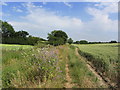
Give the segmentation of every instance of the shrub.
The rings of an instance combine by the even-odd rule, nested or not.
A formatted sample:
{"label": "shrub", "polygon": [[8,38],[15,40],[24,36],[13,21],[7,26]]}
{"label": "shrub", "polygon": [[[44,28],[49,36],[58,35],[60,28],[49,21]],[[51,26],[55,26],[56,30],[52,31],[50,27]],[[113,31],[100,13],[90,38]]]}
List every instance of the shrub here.
{"label": "shrub", "polygon": [[74,43],[73,42],[73,41],[70,37],[67,42],[70,44]]}

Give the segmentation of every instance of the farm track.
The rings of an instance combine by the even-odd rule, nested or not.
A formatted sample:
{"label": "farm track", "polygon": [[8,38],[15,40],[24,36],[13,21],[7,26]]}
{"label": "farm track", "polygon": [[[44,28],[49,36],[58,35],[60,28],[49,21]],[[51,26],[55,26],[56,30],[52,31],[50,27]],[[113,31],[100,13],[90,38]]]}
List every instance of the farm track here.
{"label": "farm track", "polygon": [[104,85],[109,88],[114,89],[115,89],[113,83],[112,83],[108,80],[105,79],[100,73],[96,71],[95,67],[93,67],[92,63],[86,60],[86,58],[82,57],[78,52],[78,48],[76,48],[75,51],[76,55],[78,56],[80,60],[84,60],[88,63],[86,65],[93,74],[99,79],[100,83],[100,85]]}
{"label": "farm track", "polygon": [[[66,68],[65,66],[66,74],[66,80],[67,82],[65,84],[65,88],[71,88],[75,85],[71,83],[72,81],[72,80],[69,74],[69,68],[68,63],[67,61],[66,63]],[[66,60],[68,61],[68,58],[66,56]]]}

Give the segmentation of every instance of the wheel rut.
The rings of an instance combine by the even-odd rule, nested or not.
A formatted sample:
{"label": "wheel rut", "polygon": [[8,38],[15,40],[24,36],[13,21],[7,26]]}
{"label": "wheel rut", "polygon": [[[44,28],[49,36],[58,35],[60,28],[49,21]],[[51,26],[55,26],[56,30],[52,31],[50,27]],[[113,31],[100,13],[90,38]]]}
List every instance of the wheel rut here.
{"label": "wheel rut", "polygon": [[[65,69],[66,73],[66,79],[65,88],[70,88],[74,87],[74,84],[72,82],[72,78],[70,76],[70,72],[68,63],[67,61],[66,63]],[[66,60],[68,61],[68,58],[66,56],[67,59]]]}
{"label": "wheel rut", "polygon": [[95,69],[95,67],[93,67],[93,65],[88,61],[87,60],[87,59],[82,56],[78,53],[78,48],[76,48],[75,51],[76,55],[78,56],[80,60],[86,60],[84,61],[88,63],[86,65],[89,69],[99,80],[100,85],[105,85],[106,87],[116,89],[112,87],[111,83],[107,82]]}

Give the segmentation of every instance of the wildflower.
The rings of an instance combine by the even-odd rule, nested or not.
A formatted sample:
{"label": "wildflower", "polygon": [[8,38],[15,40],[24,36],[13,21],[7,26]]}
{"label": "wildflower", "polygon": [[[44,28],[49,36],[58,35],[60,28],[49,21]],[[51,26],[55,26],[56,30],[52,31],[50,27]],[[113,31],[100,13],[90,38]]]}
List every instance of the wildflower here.
{"label": "wildflower", "polygon": [[63,71],[58,71],[61,72]]}

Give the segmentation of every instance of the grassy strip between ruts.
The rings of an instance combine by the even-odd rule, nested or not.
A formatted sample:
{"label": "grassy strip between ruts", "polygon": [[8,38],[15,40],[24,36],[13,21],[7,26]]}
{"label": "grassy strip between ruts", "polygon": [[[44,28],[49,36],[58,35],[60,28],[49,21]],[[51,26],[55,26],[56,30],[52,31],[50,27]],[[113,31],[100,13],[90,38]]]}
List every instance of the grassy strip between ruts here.
{"label": "grassy strip between ruts", "polygon": [[100,88],[104,87],[104,88],[107,86],[101,85],[100,84],[98,78],[92,73],[86,65],[86,62],[85,61],[80,59],[76,54],[75,51],[75,47],[73,46],[69,46],[68,49],[68,53],[69,65],[70,73],[72,80],[72,84],[73,82],[75,86],[73,88],[79,87],[80,88]]}

